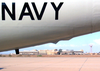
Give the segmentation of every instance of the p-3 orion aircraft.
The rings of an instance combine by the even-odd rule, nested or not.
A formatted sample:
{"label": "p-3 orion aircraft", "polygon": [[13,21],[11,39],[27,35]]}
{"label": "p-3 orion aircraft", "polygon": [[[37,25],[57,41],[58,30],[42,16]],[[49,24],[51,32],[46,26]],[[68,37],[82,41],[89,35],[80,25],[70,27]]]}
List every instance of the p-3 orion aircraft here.
{"label": "p-3 orion aircraft", "polygon": [[51,42],[53,43],[57,43],[60,40],[68,40],[74,37],[86,34],[95,32],[100,31],[100,0],[21,0],[0,0],[0,51],[12,50],[12,49],[16,50],[16,54],[19,54],[19,49],[21,48],[25,48],[25,47],[38,45]]}

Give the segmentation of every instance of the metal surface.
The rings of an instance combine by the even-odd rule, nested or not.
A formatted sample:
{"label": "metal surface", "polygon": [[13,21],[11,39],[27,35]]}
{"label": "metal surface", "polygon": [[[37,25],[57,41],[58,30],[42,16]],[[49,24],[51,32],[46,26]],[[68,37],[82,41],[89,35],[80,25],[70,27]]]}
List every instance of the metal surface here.
{"label": "metal surface", "polygon": [[[34,0],[34,1],[39,12],[40,12],[42,8],[41,7],[43,6],[44,2],[47,2],[47,5],[42,18],[41,20],[38,20],[35,13],[33,8],[31,2],[33,2],[33,0],[27,0],[21,1],[17,0],[15,1],[16,7],[16,20],[12,20],[8,14],[9,13],[5,13],[6,15],[5,14],[6,19],[4,20],[0,19],[0,51],[8,50],[13,49],[23,48],[24,47],[37,45],[50,42],[54,42],[55,43],[60,40],[68,40],[72,38],[73,37],[82,35],[98,31],[100,31],[100,1],[98,0],[62,0],[63,4],[60,10],[59,11],[59,16],[58,20],[55,20],[55,11],[52,6],[51,3],[52,2],[54,2],[57,7],[61,1],[57,0],[58,1],[54,0]],[[31,20],[30,16],[23,16],[23,18],[22,20],[18,20],[23,7],[25,2],[28,2],[33,15],[35,19],[36,20]],[[12,0],[0,0],[0,3],[5,2],[9,9],[12,10]],[[0,11],[1,9],[1,4],[0,6]],[[0,12],[0,17],[1,15],[1,10]]]}

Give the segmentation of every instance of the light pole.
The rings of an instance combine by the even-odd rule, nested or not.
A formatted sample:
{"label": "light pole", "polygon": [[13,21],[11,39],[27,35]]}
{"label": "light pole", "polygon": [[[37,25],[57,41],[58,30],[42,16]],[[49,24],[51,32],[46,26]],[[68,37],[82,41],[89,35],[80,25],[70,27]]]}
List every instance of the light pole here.
{"label": "light pole", "polygon": [[90,45],[90,53],[92,53],[92,46],[94,45],[90,44],[89,47]]}

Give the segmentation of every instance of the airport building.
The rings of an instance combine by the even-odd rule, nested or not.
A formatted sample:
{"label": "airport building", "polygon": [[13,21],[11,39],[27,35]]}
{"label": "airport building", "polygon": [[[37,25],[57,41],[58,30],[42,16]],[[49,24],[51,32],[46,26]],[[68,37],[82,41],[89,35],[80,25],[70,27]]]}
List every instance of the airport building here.
{"label": "airport building", "polygon": [[73,55],[73,50],[61,50],[63,51],[59,54],[62,55]]}
{"label": "airport building", "polygon": [[47,55],[47,50],[37,50],[39,51],[39,55]]}
{"label": "airport building", "polygon": [[84,51],[83,53],[83,50],[78,51],[68,50],[61,50],[63,51],[59,54],[62,55],[83,55]]}
{"label": "airport building", "polygon": [[76,55],[83,55],[84,51],[83,53],[83,50],[78,50],[80,51],[74,51],[73,53]]}
{"label": "airport building", "polygon": [[58,53],[57,49],[53,49],[55,50],[37,50],[25,51],[21,51],[20,54],[25,55],[58,55]]}
{"label": "airport building", "polygon": [[23,51],[19,52],[19,54],[26,55],[38,55],[40,53],[36,50],[33,50],[29,51]]}
{"label": "airport building", "polygon": [[63,55],[83,55],[83,50],[78,51],[68,50],[62,50],[58,51],[57,49],[52,49],[54,50],[37,50],[25,51],[21,51],[20,54],[25,55],[60,55],[58,54]]}
{"label": "airport building", "polygon": [[47,55],[58,55],[59,50],[58,52],[57,49],[53,49],[55,50],[47,50]]}

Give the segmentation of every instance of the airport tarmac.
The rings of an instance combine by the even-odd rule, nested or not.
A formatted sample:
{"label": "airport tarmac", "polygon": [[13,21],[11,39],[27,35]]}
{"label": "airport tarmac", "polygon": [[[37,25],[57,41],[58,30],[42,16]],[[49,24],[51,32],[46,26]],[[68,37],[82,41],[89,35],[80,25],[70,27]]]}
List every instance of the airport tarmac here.
{"label": "airport tarmac", "polygon": [[100,57],[0,57],[0,71],[100,71]]}

